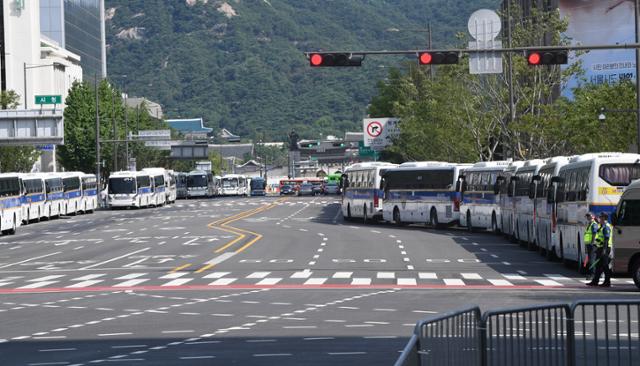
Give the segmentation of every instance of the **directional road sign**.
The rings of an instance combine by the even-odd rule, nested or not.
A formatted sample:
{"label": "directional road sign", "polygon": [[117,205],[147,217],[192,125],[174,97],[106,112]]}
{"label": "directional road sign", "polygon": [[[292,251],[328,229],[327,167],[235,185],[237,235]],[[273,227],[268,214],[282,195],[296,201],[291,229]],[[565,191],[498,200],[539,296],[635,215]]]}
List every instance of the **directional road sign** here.
{"label": "directional road sign", "polygon": [[36,95],[35,98],[35,104],[41,105],[48,104],[62,104],[62,96],[60,95]]}

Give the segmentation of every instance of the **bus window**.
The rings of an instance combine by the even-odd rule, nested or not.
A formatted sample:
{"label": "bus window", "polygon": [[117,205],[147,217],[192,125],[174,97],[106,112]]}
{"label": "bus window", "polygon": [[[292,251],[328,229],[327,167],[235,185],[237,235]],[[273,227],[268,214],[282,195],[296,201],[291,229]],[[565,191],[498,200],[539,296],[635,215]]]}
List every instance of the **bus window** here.
{"label": "bus window", "polygon": [[634,180],[640,179],[640,164],[605,164],[600,167],[599,177],[612,186],[627,186]]}

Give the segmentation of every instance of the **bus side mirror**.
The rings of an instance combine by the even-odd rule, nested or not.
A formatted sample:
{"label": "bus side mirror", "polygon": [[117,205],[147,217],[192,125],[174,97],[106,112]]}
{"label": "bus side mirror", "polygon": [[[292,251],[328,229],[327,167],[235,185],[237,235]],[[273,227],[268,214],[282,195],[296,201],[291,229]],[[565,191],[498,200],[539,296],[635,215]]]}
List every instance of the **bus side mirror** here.
{"label": "bus side mirror", "polygon": [[614,227],[615,226],[618,224],[618,217],[617,212],[613,212],[610,217],[611,223]]}
{"label": "bus side mirror", "polygon": [[384,190],[385,189],[386,181],[383,177],[380,182],[380,190]]}
{"label": "bus side mirror", "polygon": [[498,176],[496,179],[496,181],[493,186],[493,193],[497,195],[498,194],[500,193],[500,188],[504,182],[505,180],[506,179],[502,176]]}
{"label": "bus side mirror", "polygon": [[529,198],[533,200],[534,199],[536,198],[536,184],[535,182],[531,182],[529,185]]}
{"label": "bus side mirror", "polygon": [[557,184],[552,184],[549,188],[547,196],[547,203],[552,204],[556,203]]}
{"label": "bus side mirror", "polygon": [[550,182],[553,183],[560,183],[564,180],[562,178],[558,176],[555,176],[551,178]]}

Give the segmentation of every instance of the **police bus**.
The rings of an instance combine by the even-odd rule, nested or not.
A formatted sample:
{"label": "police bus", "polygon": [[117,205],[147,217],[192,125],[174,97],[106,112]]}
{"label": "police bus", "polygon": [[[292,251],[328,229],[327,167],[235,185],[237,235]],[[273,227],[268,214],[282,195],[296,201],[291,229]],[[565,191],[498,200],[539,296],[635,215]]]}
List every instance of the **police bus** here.
{"label": "police bus", "polygon": [[85,173],[78,172],[60,173],[63,183],[65,204],[64,215],[76,215],[80,212],[82,203],[82,193],[81,176]]}
{"label": "police bus", "polygon": [[518,161],[514,162],[511,162],[498,179],[498,182],[500,186],[498,199],[500,211],[500,230],[505,236],[510,237],[514,235],[515,221],[515,201],[514,197],[515,183],[516,179],[515,174],[518,168],[522,166],[525,162]]}
{"label": "police bus", "polygon": [[187,198],[187,173],[181,172],[175,174],[176,182],[176,198],[179,199]]}
{"label": "police bus", "polygon": [[253,196],[266,196],[266,189],[267,183],[265,179],[261,177],[253,177],[250,182],[250,186],[251,190],[250,195]]}
{"label": "police bus", "polygon": [[554,157],[545,160],[544,164],[540,168],[538,174],[534,176],[535,188],[536,221],[535,226],[535,240],[541,253],[545,254],[547,258],[552,259],[557,256],[557,249],[551,244],[555,241],[552,239],[557,233],[557,204],[549,202],[549,195],[551,184],[551,178],[558,175],[560,169],[569,162],[570,157]]}
{"label": "police bus", "polygon": [[98,206],[98,189],[96,176],[93,174],[84,174],[81,176],[82,202],[82,210],[85,214],[88,213],[93,213]]}
{"label": "police bus", "polygon": [[384,184],[383,217],[385,221],[393,222],[397,225],[402,225],[408,223],[425,223],[437,228],[443,225],[453,225],[459,223],[461,197],[458,187],[459,175],[472,164],[457,164],[441,162],[415,162],[401,164],[399,167],[387,170],[383,174]]}
{"label": "police bus", "polygon": [[582,263],[585,255],[585,249],[582,240],[586,223],[584,217],[588,211],[596,215],[604,212],[610,215],[614,212],[624,190],[633,180],[640,179],[640,155],[636,154],[616,153],[597,153],[583,155],[571,158],[569,163],[560,168],[558,175],[552,179],[553,187],[552,201],[557,202],[559,241],[552,244],[558,247],[562,260]]}
{"label": "police bus", "polygon": [[534,248],[535,242],[534,238],[535,228],[536,207],[535,192],[535,183],[533,178],[537,175],[540,168],[545,162],[539,159],[525,161],[523,165],[516,170],[515,176],[513,201],[514,199],[514,211],[515,225],[513,233],[516,241],[526,243],[529,249]]}
{"label": "police bus", "polygon": [[44,179],[46,196],[45,207],[49,219],[56,217],[57,219],[62,214],[64,207],[64,188],[62,179],[58,176],[49,174],[42,174],[41,172],[40,176]]}
{"label": "police bus", "polygon": [[[165,203],[171,203],[175,202],[177,194],[176,190],[177,190],[174,177],[173,176],[173,172],[162,168],[144,168],[142,171],[147,173],[151,176],[155,177],[162,176],[161,189],[165,195],[164,201],[162,203],[158,203],[158,205],[161,205]],[[157,199],[158,202],[162,201],[161,199],[159,200]]]}
{"label": "police bus", "polygon": [[22,211],[23,223],[27,224],[30,222],[39,222],[41,218],[46,217],[46,208],[45,210],[46,196],[45,184],[42,177],[35,174],[21,174],[20,176],[22,181],[24,192],[22,199]]}
{"label": "police bus", "polygon": [[343,216],[346,220],[350,220],[354,218],[362,218],[365,223],[370,219],[378,219],[382,218],[382,206],[380,201],[382,197],[381,180],[381,173],[388,169],[394,168],[398,165],[384,162],[370,162],[354,164],[346,168],[342,176],[342,212]]}
{"label": "police bus", "polygon": [[461,176],[461,186],[462,200],[460,208],[460,225],[469,229],[489,229],[494,232],[499,231],[500,208],[498,199],[499,195],[499,186],[498,179],[509,165],[511,161],[497,161],[493,162],[480,162],[465,170],[464,176]]}
{"label": "police bus", "polygon": [[108,207],[112,209],[117,208],[137,208],[149,206],[152,199],[150,178],[148,174],[128,171],[119,171],[111,174],[108,179],[108,200],[107,198]]}
{"label": "police bus", "polygon": [[211,197],[215,195],[214,188],[214,179],[211,171],[195,170],[187,173],[186,180],[187,198],[204,197]]}
{"label": "police bus", "polygon": [[166,192],[166,186],[165,177],[163,172],[143,172],[149,175],[151,185],[151,206],[157,207],[165,205],[167,197]]}
{"label": "police bus", "polygon": [[228,174],[224,176],[223,175],[222,180],[221,195],[226,196],[247,196],[249,193],[249,182],[247,178],[242,175],[232,174]]}
{"label": "police bus", "polygon": [[22,223],[22,200],[23,188],[21,179],[19,175],[15,173],[0,173],[0,231],[5,234],[15,234],[17,229]]}

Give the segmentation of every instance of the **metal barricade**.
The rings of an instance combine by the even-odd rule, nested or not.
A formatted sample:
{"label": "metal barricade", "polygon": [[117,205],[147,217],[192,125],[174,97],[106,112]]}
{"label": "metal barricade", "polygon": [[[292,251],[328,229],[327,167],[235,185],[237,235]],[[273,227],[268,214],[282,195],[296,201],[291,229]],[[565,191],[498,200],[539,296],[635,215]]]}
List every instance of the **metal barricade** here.
{"label": "metal barricade", "polygon": [[639,324],[640,318],[640,300],[622,301],[578,301],[572,307],[572,312],[574,316],[575,359],[576,365],[596,366],[625,365],[640,365],[640,328]]}
{"label": "metal barricade", "polygon": [[483,365],[494,366],[536,365],[555,366],[571,365],[570,353],[571,341],[567,336],[569,332],[571,307],[565,304],[551,305],[493,311],[485,313],[482,319],[484,337],[483,358]]}

